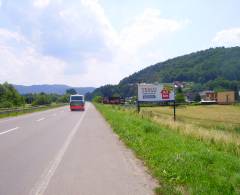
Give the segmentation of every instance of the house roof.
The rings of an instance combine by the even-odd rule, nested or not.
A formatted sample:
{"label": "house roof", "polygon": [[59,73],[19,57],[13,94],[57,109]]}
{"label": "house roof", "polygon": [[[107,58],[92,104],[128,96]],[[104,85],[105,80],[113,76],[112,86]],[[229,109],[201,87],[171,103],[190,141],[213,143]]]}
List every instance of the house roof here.
{"label": "house roof", "polygon": [[198,94],[202,95],[206,95],[208,93],[216,93],[214,91],[210,90],[205,90],[207,91],[203,91]]}

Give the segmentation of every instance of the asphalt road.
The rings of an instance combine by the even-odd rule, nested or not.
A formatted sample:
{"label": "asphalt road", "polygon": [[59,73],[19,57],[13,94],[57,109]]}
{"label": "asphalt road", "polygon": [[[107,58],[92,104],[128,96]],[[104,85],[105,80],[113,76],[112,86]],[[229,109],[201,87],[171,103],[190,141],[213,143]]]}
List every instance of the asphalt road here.
{"label": "asphalt road", "polygon": [[135,158],[131,151],[124,146],[92,104],[86,103],[86,111],[82,112],[70,112],[68,107],[64,107],[35,113],[12,118],[0,119],[0,195],[34,195],[36,194],[57,195],[144,195],[153,194],[153,189],[156,185],[155,181],[147,174],[145,169],[140,161]]}

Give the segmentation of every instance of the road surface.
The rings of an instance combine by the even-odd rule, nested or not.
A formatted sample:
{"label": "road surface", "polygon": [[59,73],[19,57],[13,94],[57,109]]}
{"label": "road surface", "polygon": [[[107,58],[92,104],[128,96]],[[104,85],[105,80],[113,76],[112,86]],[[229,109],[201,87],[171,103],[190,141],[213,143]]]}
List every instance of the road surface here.
{"label": "road surface", "polygon": [[1,119],[0,122],[0,195],[33,195],[37,194],[56,195],[143,195],[153,194],[153,190],[156,185],[155,181],[149,176],[139,160],[135,158],[131,151],[124,146],[92,104],[86,103],[86,112],[70,112],[68,107],[64,107],[25,115],[13,118]]}

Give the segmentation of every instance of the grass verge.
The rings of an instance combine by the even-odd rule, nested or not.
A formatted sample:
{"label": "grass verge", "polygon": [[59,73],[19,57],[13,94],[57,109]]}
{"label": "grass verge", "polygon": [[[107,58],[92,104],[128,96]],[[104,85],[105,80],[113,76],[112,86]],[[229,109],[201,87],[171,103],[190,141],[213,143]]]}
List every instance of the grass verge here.
{"label": "grass verge", "polygon": [[125,110],[118,107],[96,104],[97,108],[111,125],[113,129],[126,144],[126,145],[132,149],[139,158],[143,160],[153,175],[160,182],[160,187],[156,189],[156,194],[240,194],[240,158],[237,156],[231,153],[217,149],[215,145],[212,146],[201,141],[185,136],[161,126],[157,123],[143,117],[130,110]]}

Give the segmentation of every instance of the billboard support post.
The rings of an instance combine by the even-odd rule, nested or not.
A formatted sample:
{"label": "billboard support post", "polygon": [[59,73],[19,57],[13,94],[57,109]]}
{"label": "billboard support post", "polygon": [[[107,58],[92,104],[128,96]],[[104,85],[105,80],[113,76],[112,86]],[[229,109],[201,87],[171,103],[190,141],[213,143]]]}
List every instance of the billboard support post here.
{"label": "billboard support post", "polygon": [[174,99],[174,121],[176,121],[176,101]]}
{"label": "billboard support post", "polygon": [[140,103],[141,102],[137,101],[137,111],[139,114],[140,110]]}

